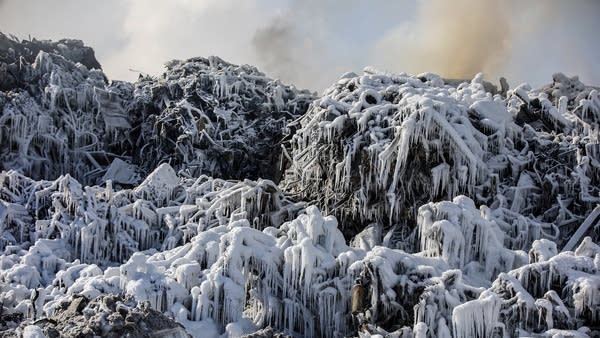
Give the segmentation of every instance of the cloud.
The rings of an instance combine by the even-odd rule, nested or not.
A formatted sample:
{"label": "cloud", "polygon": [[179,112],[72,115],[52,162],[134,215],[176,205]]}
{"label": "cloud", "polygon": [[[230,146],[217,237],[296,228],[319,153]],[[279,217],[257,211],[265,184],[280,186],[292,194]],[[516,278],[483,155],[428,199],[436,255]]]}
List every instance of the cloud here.
{"label": "cloud", "polygon": [[469,77],[482,70],[491,79],[506,74],[512,84],[526,80],[536,86],[550,81],[553,72],[562,71],[568,74],[580,74],[584,81],[600,84],[600,46],[596,43],[600,25],[600,2],[593,0],[564,1],[550,0],[537,2],[456,0],[400,1],[373,0],[368,2],[356,0],[339,1],[327,0],[204,0],[200,1],[184,0],[163,1],[157,0],[65,0],[43,1],[0,0],[0,30],[23,37],[53,38],[71,37],[81,39],[95,49],[97,56],[109,78],[135,80],[137,74],[128,69],[136,69],[146,73],[159,74],[165,62],[175,58],[217,55],[233,63],[254,65],[269,75],[304,88],[322,90],[346,71],[360,72],[363,67],[370,65],[396,72],[420,73],[425,71],[434,72],[450,77]]}

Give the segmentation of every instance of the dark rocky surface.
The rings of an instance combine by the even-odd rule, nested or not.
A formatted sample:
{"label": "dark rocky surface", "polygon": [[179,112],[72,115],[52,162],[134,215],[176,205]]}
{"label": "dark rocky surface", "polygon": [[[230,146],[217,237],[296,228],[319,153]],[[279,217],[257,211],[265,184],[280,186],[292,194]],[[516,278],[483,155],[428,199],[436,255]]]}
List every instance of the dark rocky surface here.
{"label": "dark rocky surface", "polygon": [[131,299],[124,299],[116,295],[107,295],[90,300],[82,296],[75,296],[57,305],[52,316],[22,323],[19,327],[1,332],[2,337],[9,337],[22,335],[26,327],[31,325],[39,327],[48,338],[69,337],[87,338],[98,337],[165,337],[180,338],[191,337],[182,326],[172,319],[142,303],[138,303]]}

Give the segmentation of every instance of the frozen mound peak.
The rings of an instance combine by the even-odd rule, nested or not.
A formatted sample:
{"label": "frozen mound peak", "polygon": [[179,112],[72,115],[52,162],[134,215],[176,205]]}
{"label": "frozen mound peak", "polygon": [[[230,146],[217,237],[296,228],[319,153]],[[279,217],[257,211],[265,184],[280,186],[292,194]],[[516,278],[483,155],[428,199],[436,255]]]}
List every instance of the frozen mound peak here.
{"label": "frozen mound peak", "polygon": [[523,84],[510,91],[507,104],[509,111],[515,115],[516,122],[520,124],[528,123],[537,130],[543,130],[549,132],[577,135],[597,135],[600,122],[600,88],[585,85],[575,76],[570,78],[561,73],[555,73],[553,77],[553,83],[533,91],[528,85]]}
{"label": "frozen mound peak", "polygon": [[[583,120],[577,115],[584,105],[589,116],[596,114],[597,92],[592,90],[587,97],[577,102],[559,98],[549,98],[545,93],[533,91],[525,84],[495,95],[486,90],[481,74],[469,82],[446,84],[441,77],[429,73],[416,76],[385,74],[366,68],[364,75],[346,74],[311,105],[306,115],[294,126],[297,130],[291,139],[290,165],[282,182],[286,190],[314,202],[327,212],[338,216],[347,235],[353,235],[362,230],[366,224],[377,223],[385,230],[392,228],[388,243],[402,246],[414,226],[419,207],[427,202],[453,198],[461,194],[471,197],[477,205],[485,204],[494,208],[503,207],[518,214],[523,212],[536,222],[554,223],[569,233],[573,231],[572,222],[582,221],[600,199],[600,163],[597,158],[598,124]],[[524,121],[519,117],[524,111],[532,114],[530,120]]]}
{"label": "frozen mound peak", "polygon": [[27,85],[27,79],[23,77],[23,68],[24,64],[32,64],[35,60],[40,51],[61,56],[74,63],[79,63],[90,69],[101,69],[100,65],[96,59],[92,48],[84,45],[83,41],[71,39],[62,39],[56,42],[48,40],[38,40],[34,39],[26,40],[20,40],[15,37],[8,36],[0,31],[0,90],[8,90]]}
{"label": "frozen mound peak", "polygon": [[293,87],[267,77],[254,67],[246,65],[239,66],[231,64],[217,57],[208,57],[169,62],[165,73],[160,78],[143,77],[135,84],[133,114],[143,116],[140,126],[142,131],[152,130],[152,133],[141,133],[143,149],[139,156],[142,165],[147,169],[156,166],[157,160],[168,161],[175,169],[183,169],[190,175],[206,174],[227,179],[247,179],[266,178],[278,181],[281,175],[280,168],[281,140],[288,123],[303,115],[315,96],[306,90],[301,91]]}
{"label": "frozen mound peak", "polygon": [[[4,65],[10,66],[12,75],[19,84],[0,90],[0,142],[4,145],[0,151],[0,168],[4,170],[15,169],[35,179],[54,179],[63,174],[69,173],[86,183],[94,180],[103,173],[103,165],[108,165],[111,160],[123,153],[123,149],[110,148],[108,143],[119,145],[117,140],[109,141],[115,135],[105,122],[103,113],[98,111],[97,90],[109,87],[114,91],[127,91],[127,86],[122,83],[108,85],[105,75],[98,69],[89,69],[81,63],[76,63],[49,48],[49,53],[41,49],[32,59],[18,54],[19,62],[11,64],[0,63],[0,67]],[[3,46],[16,53],[26,53],[25,43],[12,47]]]}
{"label": "frozen mound peak", "polygon": [[[510,141],[518,135],[509,114],[503,111],[500,99],[485,91],[481,79],[477,78],[456,88],[444,84],[443,79],[432,74],[416,77],[375,73],[368,71],[362,76],[346,75],[326,91],[324,96],[315,102],[300,122],[300,127],[292,140],[292,164],[286,175],[287,188],[293,192],[303,192],[304,197],[319,201],[325,209],[338,215],[350,227],[368,221],[377,221],[387,225],[402,223],[416,214],[416,209],[424,202],[463,193],[475,194],[477,187],[488,175],[488,169],[484,161],[512,145]],[[485,123],[472,124],[473,114],[483,115],[480,120]]]}
{"label": "frozen mound peak", "polygon": [[562,73],[555,73],[552,77],[553,81],[552,84],[546,85],[537,91],[547,94],[550,100],[557,99],[565,96],[568,104],[577,105],[582,100],[587,99],[592,91],[594,90],[598,91],[600,88],[586,85],[579,80],[578,76],[569,77]]}
{"label": "frozen mound peak", "polygon": [[0,151],[0,168],[4,170],[14,169],[35,179],[55,179],[59,176],[68,173],[84,184],[101,183],[113,162],[126,162],[131,176],[118,184],[128,187],[140,182],[134,180],[146,175],[162,163],[169,163],[176,171],[183,170],[193,178],[205,174],[228,179],[267,178],[278,181],[281,175],[281,139],[288,123],[302,115],[315,97],[312,93],[300,90],[272,79],[250,66],[237,66],[214,57],[168,62],[166,72],[158,77],[143,76],[134,84],[117,81],[109,82],[99,69],[92,69],[79,62],[74,51],[81,43],[70,41],[59,42],[60,47],[37,50],[27,43],[4,39],[10,43],[0,44],[0,54],[14,55],[0,60],[0,69],[6,69],[15,80],[0,90],[0,140],[4,146]]}

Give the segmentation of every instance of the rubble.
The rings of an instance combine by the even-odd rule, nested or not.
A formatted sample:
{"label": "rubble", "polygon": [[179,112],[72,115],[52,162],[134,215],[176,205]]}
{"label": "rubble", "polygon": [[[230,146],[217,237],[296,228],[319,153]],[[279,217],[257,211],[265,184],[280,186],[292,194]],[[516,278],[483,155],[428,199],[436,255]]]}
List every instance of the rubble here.
{"label": "rubble", "polygon": [[143,76],[134,84],[117,81],[108,81],[93,57],[93,51],[80,41],[62,40],[56,43],[35,41],[20,42],[0,35],[0,69],[13,74],[1,81],[21,83],[0,88],[0,139],[2,143],[0,169],[7,170],[13,169],[34,179],[54,179],[66,172],[84,184],[96,184],[113,175],[117,165],[124,162],[132,173],[123,179],[116,178],[115,182],[127,186],[138,183],[137,178],[147,175],[162,163],[168,163],[192,178],[204,174],[225,179],[266,178],[278,181],[281,175],[281,141],[287,124],[301,116],[315,96],[307,90],[300,90],[267,77],[255,68],[247,65],[237,66],[215,57],[168,61],[165,73],[158,77]]}
{"label": "rubble", "polygon": [[432,337],[595,336],[600,332],[600,229],[595,222],[600,195],[600,98],[598,88],[586,86],[577,79],[555,74],[551,85],[535,90],[525,83],[510,89],[504,79],[499,90],[479,75],[468,81],[444,79],[434,74],[388,74],[367,67],[363,75],[345,74],[319,97],[267,77],[251,65],[236,66],[216,57],[167,62],[165,73],[157,77],[142,75],[136,83],[110,82],[92,61],[93,51],[78,41],[19,41],[0,34],[0,72],[11,72],[0,85],[0,336],[58,337],[63,336],[343,337],[348,336]]}
{"label": "rubble", "polygon": [[67,336],[72,337],[91,337],[95,336],[110,337],[163,337],[182,338],[191,337],[180,324],[151,308],[146,303],[137,303],[130,299],[124,299],[116,295],[107,295],[91,300],[81,296],[75,296],[68,300],[61,302],[52,315],[37,320],[3,332],[3,336],[7,337],[12,334],[25,337],[41,337],[54,338]]}

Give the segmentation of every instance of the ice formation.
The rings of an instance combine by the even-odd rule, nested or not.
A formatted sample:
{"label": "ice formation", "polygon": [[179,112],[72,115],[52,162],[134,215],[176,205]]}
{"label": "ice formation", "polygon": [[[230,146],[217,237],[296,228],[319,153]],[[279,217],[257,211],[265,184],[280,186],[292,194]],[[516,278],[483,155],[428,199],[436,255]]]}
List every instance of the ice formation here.
{"label": "ice formation", "polygon": [[600,159],[598,155],[598,127],[600,112],[598,90],[561,74],[555,75],[555,84],[534,92],[525,84],[507,92],[506,97],[486,91],[481,75],[455,86],[445,84],[444,79],[432,74],[416,76],[385,74],[368,68],[363,76],[347,73],[310,107],[292,138],[291,163],[284,180],[286,189],[316,203],[339,218],[344,228],[356,232],[363,228],[361,224],[377,222],[386,230],[393,230],[392,238],[399,247],[405,247],[407,228],[412,229],[420,206],[428,202],[449,199],[464,193],[477,203],[502,208],[531,218],[533,222],[549,222],[569,233],[572,223],[581,222],[600,199]]}
{"label": "ice formation", "polygon": [[[0,167],[5,170],[14,169],[35,179],[53,179],[67,172],[84,184],[100,183],[119,172],[116,182],[128,186],[140,182],[135,179],[149,173],[161,163],[166,162],[194,177],[204,174],[227,179],[264,178],[278,180],[280,176],[281,148],[279,142],[288,123],[302,115],[315,95],[269,78],[250,65],[237,66],[214,57],[169,62],[165,73],[158,77],[143,76],[134,84],[118,81],[108,82],[89,47],[84,47],[82,41],[30,42],[22,44],[4,35],[0,35],[0,45],[7,50],[0,60],[0,71],[10,78],[1,83],[0,100],[0,141],[2,145]],[[125,169],[122,162],[129,164]]]}
{"label": "ice formation", "polygon": [[0,34],[0,335],[47,336],[87,334],[108,336],[157,334],[181,336],[403,337],[591,337],[600,335],[600,110],[599,89],[557,73],[551,85],[535,90],[524,84],[498,92],[478,74],[472,81],[447,80],[433,74],[386,74],[367,67],[363,75],[347,73],[319,97],[267,77],[252,66],[235,66],[215,57],[168,62],[162,77],[141,76],[136,83],[108,82],[89,47],[78,41],[20,41]]}

